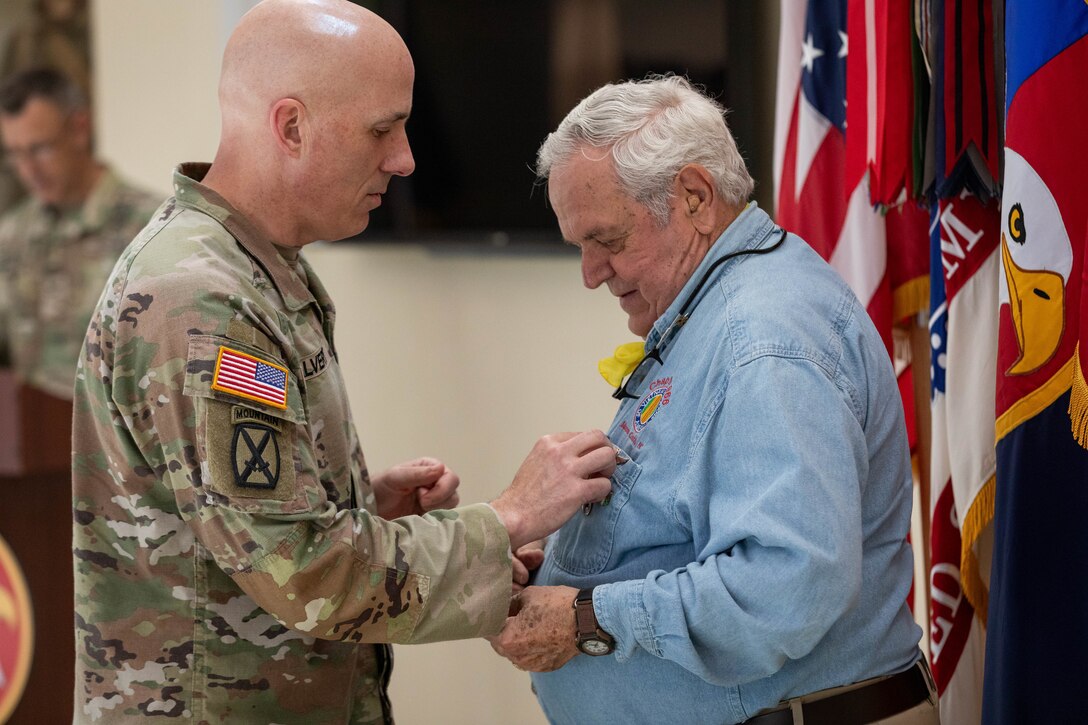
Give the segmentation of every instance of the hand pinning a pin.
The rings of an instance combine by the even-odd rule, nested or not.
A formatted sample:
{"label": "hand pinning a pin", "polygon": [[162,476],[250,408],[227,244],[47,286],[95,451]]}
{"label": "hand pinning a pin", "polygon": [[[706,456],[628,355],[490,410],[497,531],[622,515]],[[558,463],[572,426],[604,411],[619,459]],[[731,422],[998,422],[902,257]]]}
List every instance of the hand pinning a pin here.
{"label": "hand pinning a pin", "polygon": [[[630,460],[629,456],[618,446],[613,445],[615,456],[615,462],[617,466],[621,466]],[[590,502],[582,505],[582,510],[584,515],[589,516],[592,512],[595,503]],[[611,491],[605,498],[600,501],[600,506],[607,506],[611,499]]]}

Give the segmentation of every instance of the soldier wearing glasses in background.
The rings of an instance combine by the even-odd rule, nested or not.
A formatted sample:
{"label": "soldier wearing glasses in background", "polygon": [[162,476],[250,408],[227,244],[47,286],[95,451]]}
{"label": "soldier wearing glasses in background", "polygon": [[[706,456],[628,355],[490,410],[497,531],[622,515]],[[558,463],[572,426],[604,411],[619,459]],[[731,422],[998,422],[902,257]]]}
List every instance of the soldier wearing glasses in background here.
{"label": "soldier wearing glasses in background", "polygon": [[552,723],[599,723],[937,723],[935,687],[918,646],[920,632],[906,604],[914,567],[907,539],[912,501],[912,477],[902,409],[889,356],[865,309],[835,272],[802,240],[781,229],[749,199],[753,184],[717,104],[677,77],[606,85],[582,101],[541,145],[537,166],[565,239],[581,250],[583,282],[591,289],[605,284],[629,317],[629,329],[643,339],[611,361],[619,407],[608,436],[630,459],[616,468],[608,498],[575,514],[540,550],[517,552],[524,564],[539,566],[532,585],[516,595],[506,626],[491,645],[519,667],[533,671],[534,690]]}
{"label": "soldier wearing glasses in background", "polygon": [[54,69],[41,68],[15,73],[0,84],[0,133],[4,162],[15,171],[29,197],[0,218],[0,366],[12,367],[21,381],[63,399],[72,400],[76,363],[93,309],[115,260],[156,209],[159,199],[127,184],[93,157],[91,116],[86,97],[78,85]]}

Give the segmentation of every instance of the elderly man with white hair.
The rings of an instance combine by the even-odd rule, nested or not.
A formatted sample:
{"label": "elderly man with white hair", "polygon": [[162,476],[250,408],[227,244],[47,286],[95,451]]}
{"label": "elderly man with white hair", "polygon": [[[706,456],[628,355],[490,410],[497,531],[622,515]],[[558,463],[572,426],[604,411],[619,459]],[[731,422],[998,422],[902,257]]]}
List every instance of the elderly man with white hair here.
{"label": "elderly man with white hair", "polygon": [[[907,538],[912,501],[911,469],[903,415],[890,359],[864,308],[843,281],[804,241],[780,228],[749,199],[753,185],[718,104],[675,76],[600,87],[573,109],[539,150],[538,165],[565,240],[580,249],[585,286],[606,286],[628,316],[630,330],[645,341],[623,346],[601,365],[621,401],[608,436],[630,459],[615,469],[610,495],[576,513],[549,541],[533,585],[521,592],[494,649],[533,674],[534,689],[550,721],[557,723],[807,723],[936,723],[936,692],[918,646],[920,632],[906,603],[914,568]],[[522,561],[539,564],[540,551],[521,550]]]}

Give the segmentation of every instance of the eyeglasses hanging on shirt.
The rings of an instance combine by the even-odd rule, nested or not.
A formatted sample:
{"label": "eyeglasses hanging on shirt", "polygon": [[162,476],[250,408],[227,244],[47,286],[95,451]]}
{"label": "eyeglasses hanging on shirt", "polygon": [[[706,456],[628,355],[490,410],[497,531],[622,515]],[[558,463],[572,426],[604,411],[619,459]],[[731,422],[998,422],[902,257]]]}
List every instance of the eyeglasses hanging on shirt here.
{"label": "eyeglasses hanging on shirt", "polygon": [[768,247],[742,250],[727,254],[710,266],[681,306],[679,313],[668,326],[654,346],[635,367],[619,387],[611,394],[616,400],[635,399],[640,396],[628,390],[632,384],[637,387],[646,376],[653,365],[662,363],[661,350],[684,325],[690,317],[688,308],[716,269],[730,259],[743,255],[764,254],[774,251],[783,243],[787,234],[786,230],[782,229],[779,237],[775,243]]}

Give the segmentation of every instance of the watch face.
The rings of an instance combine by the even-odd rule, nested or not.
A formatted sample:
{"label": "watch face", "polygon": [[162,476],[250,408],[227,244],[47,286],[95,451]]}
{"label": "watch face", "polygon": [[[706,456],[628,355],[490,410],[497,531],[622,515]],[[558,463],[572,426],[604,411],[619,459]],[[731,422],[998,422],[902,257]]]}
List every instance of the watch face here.
{"label": "watch face", "polygon": [[611,650],[610,646],[604,641],[597,639],[588,639],[580,642],[580,649],[586,654],[594,656],[598,656],[608,654]]}

